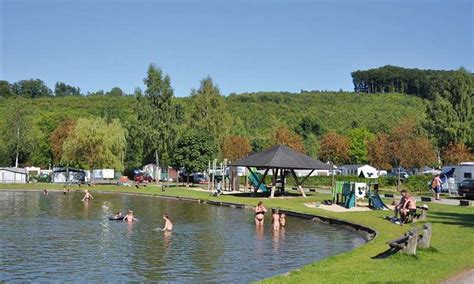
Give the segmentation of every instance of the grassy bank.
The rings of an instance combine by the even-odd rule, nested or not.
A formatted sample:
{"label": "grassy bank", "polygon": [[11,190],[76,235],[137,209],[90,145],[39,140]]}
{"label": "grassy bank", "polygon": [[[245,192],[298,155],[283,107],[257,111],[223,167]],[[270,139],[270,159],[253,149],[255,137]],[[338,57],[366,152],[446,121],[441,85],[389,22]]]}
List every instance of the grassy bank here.
{"label": "grassy bank", "polygon": [[[319,201],[328,198],[328,195],[314,194],[307,197],[264,199],[266,207],[278,207],[300,212],[341,219],[371,227],[378,231],[377,237],[370,242],[352,251],[336,256],[330,257],[303,267],[284,276],[278,276],[262,281],[267,283],[296,282],[327,282],[336,283],[355,282],[359,283],[372,282],[398,282],[435,283],[454,275],[469,267],[474,267],[474,241],[472,237],[474,232],[474,208],[433,204],[429,204],[430,208],[427,221],[433,224],[432,248],[427,250],[419,250],[416,256],[395,255],[387,259],[374,261],[371,257],[387,249],[386,241],[401,236],[412,225],[397,226],[381,218],[391,213],[387,211],[336,213],[316,208],[311,208],[304,206],[303,202]],[[255,205],[260,198],[229,196],[211,197],[207,192],[192,190],[184,188],[168,188],[163,191],[159,187],[153,186],[138,189],[130,187],[98,186],[89,189],[96,191],[127,192],[149,194],[159,196],[174,196],[239,203],[244,204]],[[61,186],[45,184],[9,185],[1,184],[0,189],[37,189],[62,190]],[[312,249],[312,243],[300,244]],[[81,190],[85,188],[73,187],[72,189]]]}

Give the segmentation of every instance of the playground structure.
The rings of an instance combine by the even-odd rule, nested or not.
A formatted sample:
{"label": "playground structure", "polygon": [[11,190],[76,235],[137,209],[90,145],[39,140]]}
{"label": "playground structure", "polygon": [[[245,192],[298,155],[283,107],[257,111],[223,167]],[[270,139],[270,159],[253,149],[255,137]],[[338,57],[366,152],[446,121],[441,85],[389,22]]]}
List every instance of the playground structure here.
{"label": "playground structure", "polygon": [[370,183],[352,182],[336,181],[332,192],[333,194],[333,203],[339,204],[343,206],[348,209],[358,206],[357,205],[358,200],[364,199],[368,200],[369,207],[376,210],[388,210],[388,207],[384,203],[378,193],[378,183]]}

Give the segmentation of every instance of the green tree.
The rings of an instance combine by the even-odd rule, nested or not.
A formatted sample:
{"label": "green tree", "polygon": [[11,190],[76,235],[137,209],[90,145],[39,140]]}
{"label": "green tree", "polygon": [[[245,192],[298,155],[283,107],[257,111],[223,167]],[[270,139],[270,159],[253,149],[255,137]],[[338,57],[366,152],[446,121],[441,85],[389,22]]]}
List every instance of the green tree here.
{"label": "green tree", "polygon": [[55,96],[79,96],[81,95],[80,88],[71,86],[62,82],[56,82],[54,92]]}
{"label": "green tree", "polygon": [[20,162],[24,162],[33,150],[34,146],[34,128],[31,122],[31,118],[29,116],[30,110],[27,106],[25,100],[17,98],[11,106],[6,115],[5,124],[2,133],[4,140],[5,147],[7,151],[8,159],[10,162],[14,161],[15,167],[18,167]]}
{"label": "green tree", "polygon": [[63,152],[61,160],[63,164],[72,164],[85,166],[90,170],[101,168],[113,168],[119,171],[124,170],[123,161],[126,144],[125,131],[118,120],[114,120],[109,124],[102,118],[81,118],[77,120],[75,128],[72,130],[64,141],[63,148]]}
{"label": "green tree", "polygon": [[462,69],[453,74],[449,79],[447,84],[444,85],[444,90],[438,91],[433,95],[434,99],[427,107],[427,113],[428,119],[425,126],[431,135],[437,140],[439,149],[447,146],[451,143],[460,144],[470,144],[473,136],[473,131],[472,126],[474,121],[474,117],[472,113],[473,106],[472,102],[474,95],[474,83],[473,76],[466,71]]}
{"label": "green tree", "polygon": [[350,141],[349,154],[352,163],[357,164],[367,163],[368,159],[368,145],[369,141],[373,139],[374,135],[366,129],[362,128],[353,128],[348,133],[348,137]]}
{"label": "green tree", "polygon": [[0,97],[6,98],[12,96],[13,94],[11,90],[11,87],[8,81],[0,80]]}
{"label": "green tree", "polygon": [[198,171],[203,171],[207,166],[209,161],[213,160],[217,153],[217,150],[214,143],[205,135],[194,130],[187,130],[178,142],[173,156],[173,166],[178,169],[180,168],[184,168],[188,174],[188,178],[187,182],[189,185],[189,174]]}
{"label": "green tree", "polygon": [[114,96],[124,96],[125,94],[122,90],[122,89],[118,87],[115,87],[111,89],[112,90],[105,95]]}
{"label": "green tree", "polygon": [[42,80],[36,79],[31,79],[29,80],[22,80],[14,83],[11,88],[13,93],[18,96],[26,98],[35,98],[47,96],[51,96],[52,94],[51,90],[46,86]]}
{"label": "green tree", "polygon": [[174,92],[171,86],[170,77],[163,74],[162,70],[151,63],[148,69],[147,76],[144,80],[146,89],[143,95],[139,91],[136,95],[138,106],[140,110],[138,117],[140,124],[143,129],[144,149],[146,149],[145,155],[150,160],[154,159],[158,165],[161,163],[169,166],[171,153],[177,138],[177,129],[175,126],[177,123],[178,109],[173,103]]}
{"label": "green tree", "polygon": [[227,111],[224,98],[221,96],[219,88],[215,85],[211,77],[207,77],[201,81],[199,89],[191,91],[192,105],[190,124],[191,127],[204,132],[206,136],[216,144],[215,148],[220,149],[223,142],[223,138],[228,135],[230,127],[229,126],[231,119]]}
{"label": "green tree", "polygon": [[320,123],[316,118],[308,116],[304,116],[301,121],[296,128],[296,132],[300,135],[305,139],[311,135],[313,135],[317,137],[319,137],[323,134],[322,128]]}

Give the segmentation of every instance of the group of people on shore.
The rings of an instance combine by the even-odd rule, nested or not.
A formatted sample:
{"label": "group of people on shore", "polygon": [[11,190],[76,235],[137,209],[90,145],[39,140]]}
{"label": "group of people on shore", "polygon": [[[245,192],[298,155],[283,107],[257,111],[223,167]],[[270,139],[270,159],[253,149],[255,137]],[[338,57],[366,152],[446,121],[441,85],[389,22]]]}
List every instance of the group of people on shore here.
{"label": "group of people on shore", "polygon": [[[280,228],[284,228],[286,224],[286,216],[284,213],[280,213],[278,209],[273,209],[272,212],[272,219],[273,229],[276,231],[280,230]],[[263,227],[264,223],[264,216],[267,211],[262,201],[259,201],[256,207],[255,208],[255,223],[257,227]]]}

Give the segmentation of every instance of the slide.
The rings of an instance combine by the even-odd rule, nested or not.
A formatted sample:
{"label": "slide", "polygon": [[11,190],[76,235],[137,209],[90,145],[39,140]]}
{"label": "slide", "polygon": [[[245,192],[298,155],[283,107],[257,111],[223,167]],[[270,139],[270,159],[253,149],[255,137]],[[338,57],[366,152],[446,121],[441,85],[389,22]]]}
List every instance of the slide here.
{"label": "slide", "polygon": [[372,205],[372,208],[378,210],[387,210],[389,209],[383,202],[379,194],[377,193],[373,193],[369,195],[370,200]]}
{"label": "slide", "polygon": [[345,207],[348,209],[355,207],[356,203],[355,201],[356,199],[354,190],[353,192],[352,190],[348,196],[346,196],[346,200]]}
{"label": "slide", "polygon": [[[257,187],[259,183],[259,179],[263,178],[261,177],[263,176],[259,173],[254,171],[255,175],[259,178],[258,179],[251,173],[248,174],[248,177],[251,183],[254,188],[258,188]],[[268,192],[268,190],[265,184],[263,182],[257,190],[261,190],[263,192]]]}

